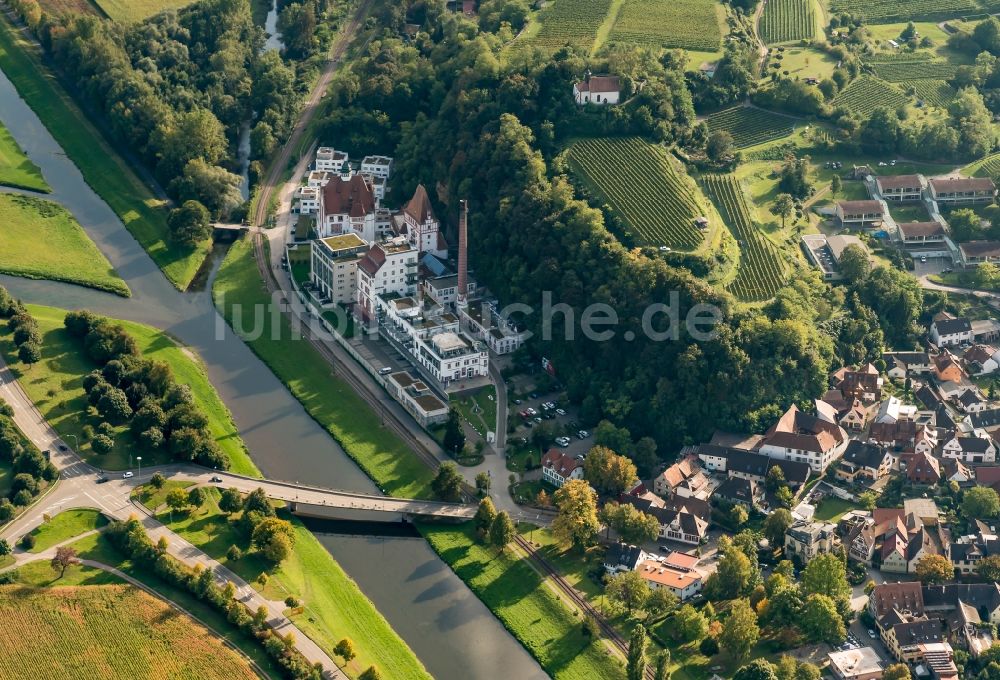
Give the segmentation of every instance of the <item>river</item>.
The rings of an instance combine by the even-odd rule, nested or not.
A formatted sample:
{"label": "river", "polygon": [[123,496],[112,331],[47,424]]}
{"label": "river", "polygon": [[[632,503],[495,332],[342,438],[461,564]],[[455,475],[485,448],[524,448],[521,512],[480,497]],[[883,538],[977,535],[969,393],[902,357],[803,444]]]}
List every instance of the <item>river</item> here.
{"label": "river", "polygon": [[[196,351],[204,361],[210,379],[230,411],[255,463],[266,476],[287,481],[307,480],[315,484],[364,492],[376,492],[376,487],[244,343],[225,326],[212,303],[210,288],[221,257],[216,259],[203,291],[178,293],[118,219],[112,210],[96,195],[7,78],[0,71],[0,118],[30,159],[39,166],[54,192],[50,197],[70,210],[130,287],[134,297],[127,299],[68,284],[0,276],[0,283],[24,301],[70,309],[87,308],[100,313],[159,327]],[[448,680],[507,677],[530,679],[547,677],[537,663],[423,540],[407,537],[371,538],[322,533],[319,539],[368,596],[436,678]]]}

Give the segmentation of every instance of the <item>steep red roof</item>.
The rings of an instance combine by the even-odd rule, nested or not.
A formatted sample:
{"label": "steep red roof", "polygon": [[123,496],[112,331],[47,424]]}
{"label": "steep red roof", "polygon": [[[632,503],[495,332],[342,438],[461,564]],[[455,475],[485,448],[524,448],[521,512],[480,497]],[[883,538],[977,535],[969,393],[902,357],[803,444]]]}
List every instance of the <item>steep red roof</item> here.
{"label": "steep red roof", "polygon": [[359,262],[357,266],[370,276],[373,276],[381,267],[385,263],[386,259],[385,253],[379,245],[375,245],[369,251]]}
{"label": "steep red roof", "polygon": [[323,208],[325,214],[347,214],[351,217],[362,217],[374,211],[375,207],[375,198],[371,188],[362,176],[355,175],[346,181],[336,175],[323,189]]}
{"label": "steep red roof", "polygon": [[615,76],[592,76],[587,80],[576,83],[576,87],[579,92],[586,92],[603,93],[618,92],[620,88],[619,78]]}
{"label": "steep red roof", "polygon": [[422,184],[418,184],[413,196],[404,208],[404,212],[419,224],[429,220],[433,221],[436,220],[429,197],[425,188]]}

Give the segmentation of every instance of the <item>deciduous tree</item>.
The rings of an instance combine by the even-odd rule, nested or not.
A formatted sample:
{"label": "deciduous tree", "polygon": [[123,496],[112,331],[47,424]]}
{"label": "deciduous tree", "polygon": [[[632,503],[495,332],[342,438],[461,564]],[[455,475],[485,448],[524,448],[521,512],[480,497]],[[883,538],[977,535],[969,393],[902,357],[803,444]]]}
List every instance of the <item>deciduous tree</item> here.
{"label": "deciduous tree", "polygon": [[630,616],[635,609],[640,609],[648,602],[650,595],[650,587],[638,572],[627,570],[618,573],[611,577],[606,586],[606,596],[614,603],[621,605]]}
{"label": "deciduous tree", "polygon": [[825,553],[811,559],[802,573],[801,583],[803,591],[807,596],[814,593],[828,596],[836,602],[850,597],[852,591],[846,577],[846,569],[843,563],[833,553]]}
{"label": "deciduous tree", "polygon": [[51,561],[51,565],[52,569],[59,572],[59,578],[63,577],[67,568],[79,562],[76,549],[70,546],[61,546],[56,549],[56,552]]}
{"label": "deciduous tree", "polygon": [[514,525],[506,511],[501,511],[496,516],[492,522],[489,529],[490,543],[503,552],[508,544],[513,540],[516,532]]}
{"label": "deciduous tree", "polygon": [[719,640],[721,648],[727,652],[734,661],[739,662],[744,661],[759,638],[759,629],[756,615],[746,599],[737,599],[732,604],[728,618],[725,620]]}
{"label": "deciduous tree", "polygon": [[929,554],[920,558],[917,563],[915,569],[915,574],[922,583],[930,585],[944,583],[949,581],[954,578],[954,568],[950,560],[942,555]]}
{"label": "deciduous tree", "polygon": [[763,527],[763,533],[768,540],[772,548],[783,547],[787,530],[791,527],[793,520],[791,513],[786,509],[782,508],[772,512],[765,521]]}
{"label": "deciduous tree", "polygon": [[348,638],[344,638],[337,643],[333,650],[334,654],[344,659],[345,663],[348,663],[356,657],[352,641]]}
{"label": "deciduous tree", "polygon": [[431,484],[432,490],[438,498],[445,501],[456,502],[461,499],[462,487],[462,479],[457,470],[457,466],[452,462],[446,462],[441,464],[435,477]]}
{"label": "deciduous tree", "polygon": [[988,519],[1000,515],[1000,497],[993,488],[984,486],[977,486],[969,489],[965,492],[962,502],[962,512],[969,520],[980,519]]}
{"label": "deciduous tree", "polygon": [[689,604],[681,606],[675,615],[673,621],[674,625],[672,629],[678,640],[682,642],[692,642],[702,638],[708,633],[708,622],[702,613]]}
{"label": "deciduous tree", "polygon": [[567,481],[554,495],[554,502],[559,512],[552,524],[552,531],[562,543],[571,545],[580,550],[592,544],[601,529],[597,511],[597,494],[585,480],[576,479]]}
{"label": "deciduous tree", "polygon": [[629,504],[619,504],[615,502],[609,502],[601,510],[599,515],[602,522],[615,531],[624,542],[635,544],[655,540],[659,533],[660,527],[659,521],[653,516],[648,514]]}
{"label": "deciduous tree", "polygon": [[619,495],[630,488],[637,478],[637,471],[635,465],[628,459],[603,446],[594,446],[584,459],[584,477],[599,491],[614,497]]}
{"label": "deciduous tree", "polygon": [[481,536],[485,536],[497,515],[497,512],[491,499],[487,497],[480,501],[474,520],[477,530]]}
{"label": "deciduous tree", "polygon": [[908,666],[904,663],[897,663],[889,666],[885,669],[882,676],[882,680],[910,680],[911,677],[911,673]]}
{"label": "deciduous tree", "polygon": [[647,634],[644,626],[638,623],[633,629],[630,638],[626,670],[626,674],[627,680],[644,680],[646,669],[646,660],[645,656],[647,644]]}
{"label": "deciduous tree", "polygon": [[798,618],[798,624],[803,633],[813,642],[827,642],[833,644],[842,643],[846,636],[846,630],[843,620],[839,615],[836,603],[828,596],[814,593],[809,595],[806,599]]}

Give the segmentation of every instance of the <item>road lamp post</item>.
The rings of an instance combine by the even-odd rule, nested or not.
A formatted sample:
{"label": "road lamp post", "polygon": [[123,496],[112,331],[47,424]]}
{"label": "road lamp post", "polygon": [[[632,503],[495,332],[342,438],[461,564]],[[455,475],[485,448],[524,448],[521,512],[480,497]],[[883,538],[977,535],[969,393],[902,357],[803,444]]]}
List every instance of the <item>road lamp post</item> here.
{"label": "road lamp post", "polygon": [[69,434],[65,435],[68,437],[72,437],[74,439],[75,445],[74,443],[74,448],[79,451],[79,440],[76,434]]}
{"label": "road lamp post", "polygon": [[138,477],[141,478],[141,463],[142,457],[138,455],[137,459],[138,465]]}

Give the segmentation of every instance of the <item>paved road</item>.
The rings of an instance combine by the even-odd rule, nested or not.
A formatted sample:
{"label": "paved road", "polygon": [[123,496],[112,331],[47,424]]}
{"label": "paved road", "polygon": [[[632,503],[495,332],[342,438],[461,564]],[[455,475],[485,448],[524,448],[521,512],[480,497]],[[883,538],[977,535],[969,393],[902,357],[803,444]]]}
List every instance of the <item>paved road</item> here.
{"label": "paved road", "polygon": [[[280,634],[294,633],[297,648],[312,663],[321,663],[328,678],[346,678],[329,655],[309,638],[283,614],[284,603],[267,600],[253,589],[247,582],[160,523],[142,505],[131,503],[131,492],[140,482],[138,476],[127,480],[118,475],[99,485],[97,471],[79,458],[58,436],[27,396],[5,363],[0,357],[0,394],[14,411],[14,421],[35,445],[51,452],[51,461],[60,471],[60,478],[53,489],[16,519],[0,530],[0,537],[12,543],[41,524],[45,515],[53,515],[68,508],[94,508],[113,519],[126,520],[136,515],[155,544],[161,537],[166,538],[169,553],[188,567],[199,565],[213,570],[217,582],[222,585],[230,581],[237,587],[237,598],[254,610],[263,605],[269,612],[269,623]],[[23,551],[15,549],[15,559],[23,559]],[[144,471],[141,479],[148,479],[153,472]],[[206,471],[201,476],[206,477],[213,473]]]}

